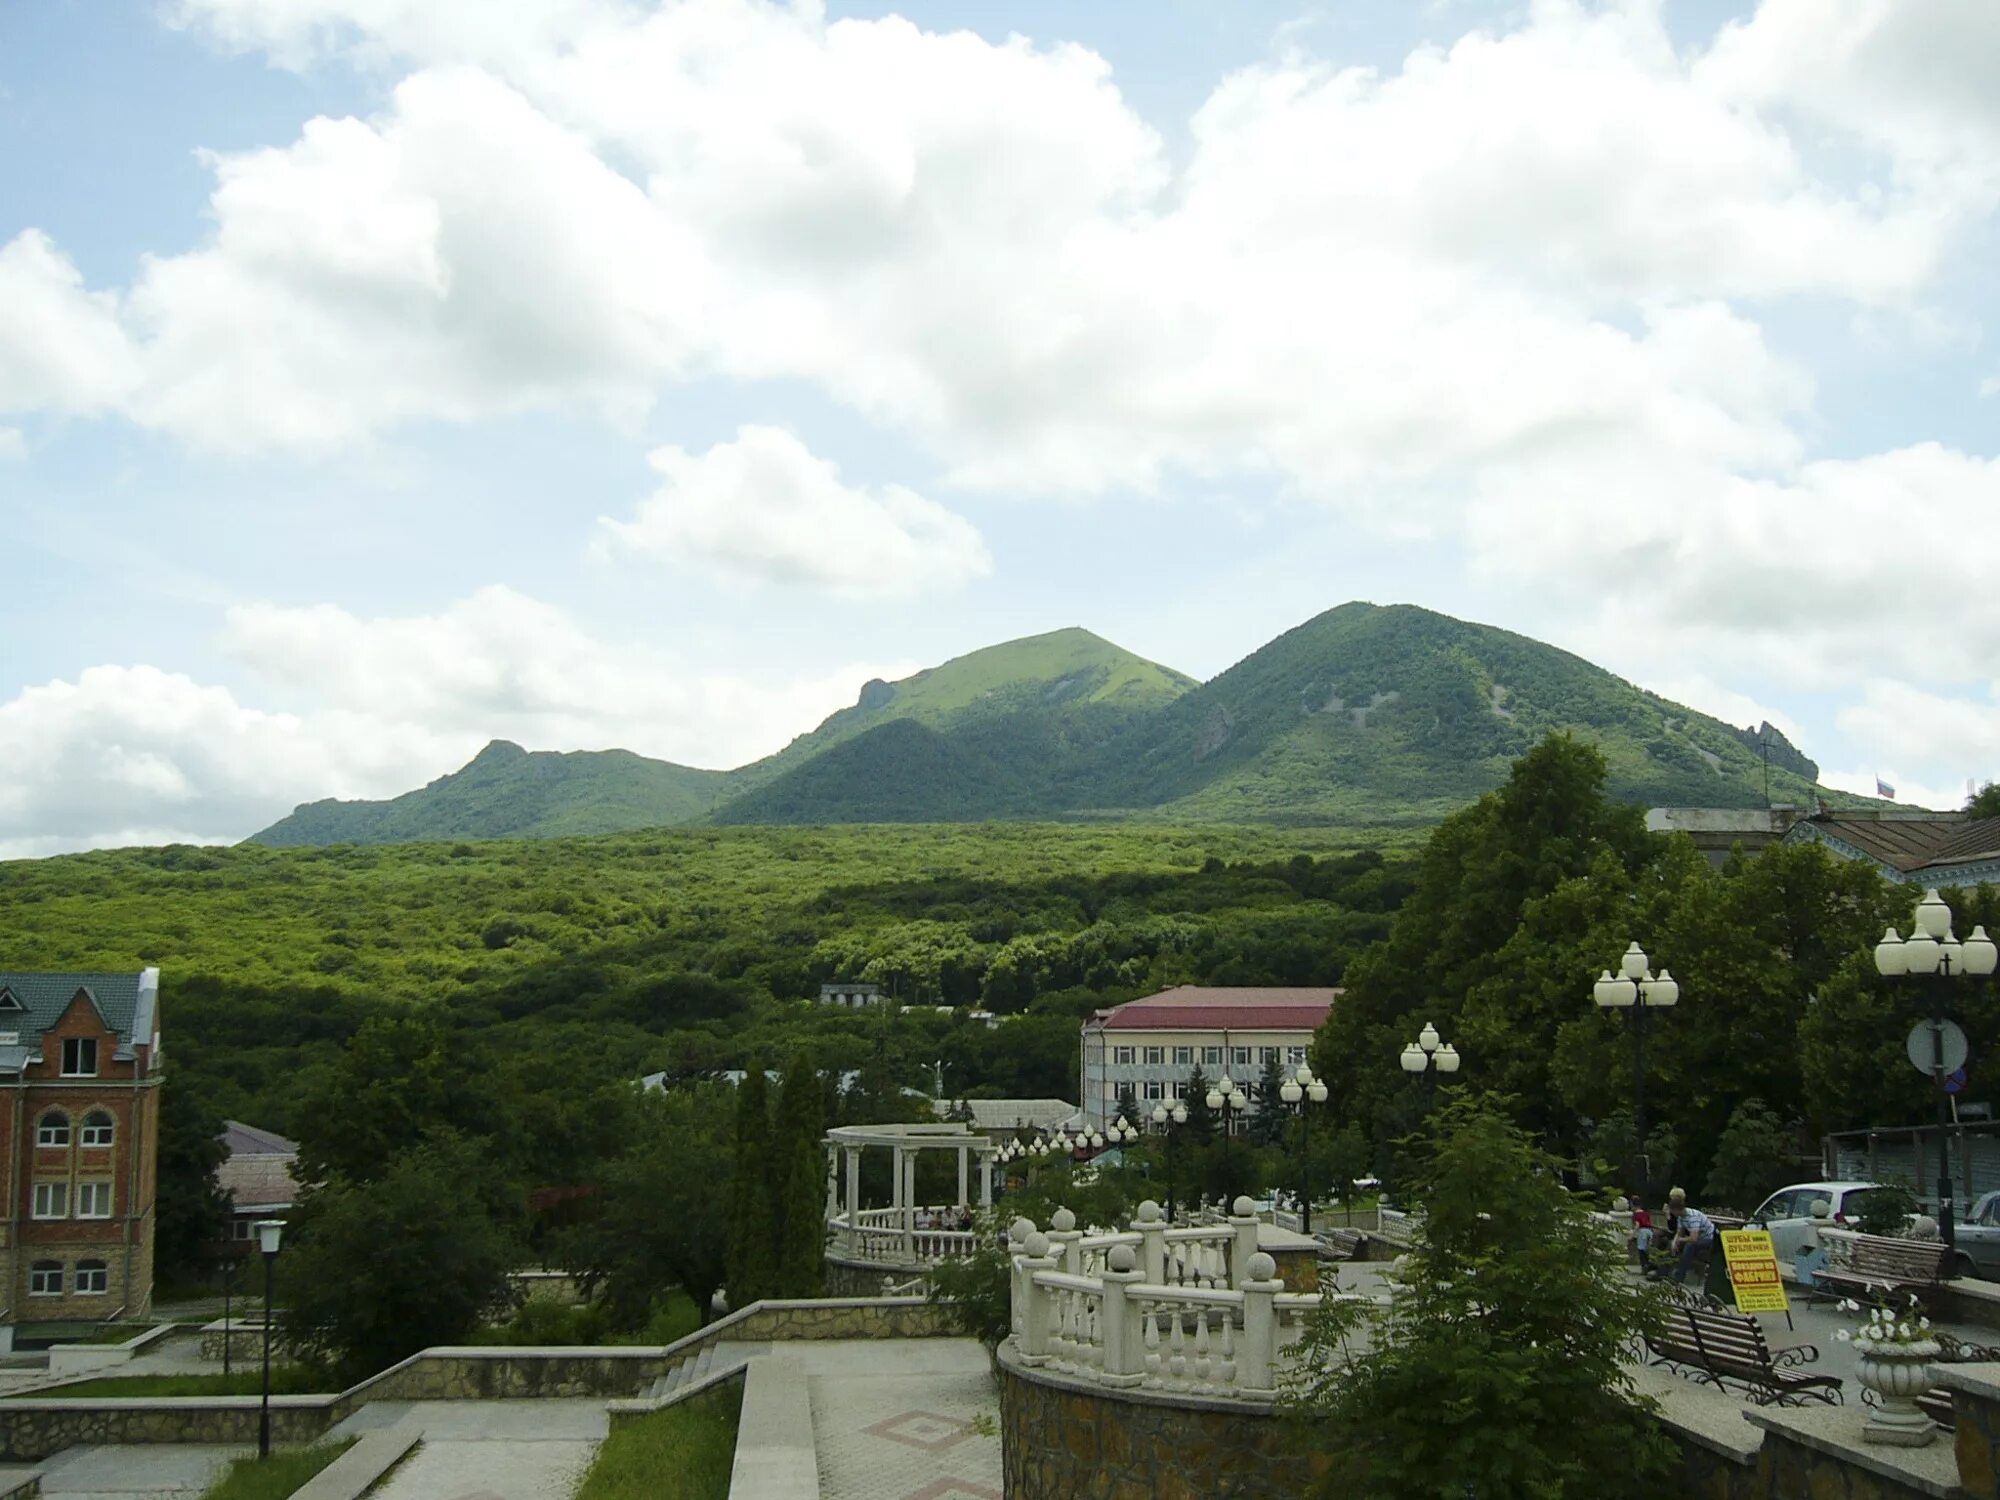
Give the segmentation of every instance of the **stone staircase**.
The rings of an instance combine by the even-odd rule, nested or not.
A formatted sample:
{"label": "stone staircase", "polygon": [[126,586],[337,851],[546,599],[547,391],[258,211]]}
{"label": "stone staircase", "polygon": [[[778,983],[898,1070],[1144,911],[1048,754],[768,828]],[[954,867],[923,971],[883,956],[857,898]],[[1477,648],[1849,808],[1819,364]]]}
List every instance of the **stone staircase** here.
{"label": "stone staircase", "polygon": [[736,1370],[767,1346],[727,1341],[718,1341],[704,1346],[694,1357],[684,1360],[673,1369],[653,1382],[640,1399],[659,1405],[667,1405],[699,1388]]}

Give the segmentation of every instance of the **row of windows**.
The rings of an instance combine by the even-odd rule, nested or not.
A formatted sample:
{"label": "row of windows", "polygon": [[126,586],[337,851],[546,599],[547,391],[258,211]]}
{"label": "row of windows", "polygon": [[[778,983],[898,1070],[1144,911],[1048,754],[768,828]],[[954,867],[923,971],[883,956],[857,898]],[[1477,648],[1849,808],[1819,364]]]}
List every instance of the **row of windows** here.
{"label": "row of windows", "polygon": [[[30,1295],[47,1296],[61,1296],[65,1289],[66,1269],[59,1261],[35,1261],[31,1267],[29,1289]],[[74,1291],[80,1295],[104,1294],[108,1292],[108,1264],[100,1259],[84,1259],[76,1263]]]}
{"label": "row of windows", "polygon": [[1156,1080],[1148,1080],[1136,1086],[1136,1097],[1144,1101],[1184,1100],[1191,1097],[1188,1086],[1185,1082],[1164,1083]]}
{"label": "row of windows", "polygon": [[[58,1109],[41,1116],[37,1124],[36,1143],[38,1147],[67,1147],[71,1142],[71,1123],[68,1115]],[[114,1142],[115,1126],[112,1117],[102,1110],[95,1110],[84,1117],[80,1133],[80,1144],[86,1148],[110,1147]]]}
{"label": "row of windows", "polygon": [[1203,1066],[1222,1066],[1226,1050],[1231,1065],[1245,1067],[1270,1063],[1279,1059],[1282,1050],[1286,1062],[1295,1066],[1307,1062],[1307,1047],[1295,1046],[1282,1049],[1275,1046],[1253,1047],[1241,1046],[1226,1049],[1221,1046],[1176,1046],[1171,1049],[1161,1046],[1138,1047],[1118,1046],[1113,1049],[1113,1065],[1133,1065],[1140,1060],[1138,1054],[1143,1053],[1143,1065],[1156,1067],[1167,1065],[1167,1052],[1172,1051],[1172,1065],[1180,1067],[1192,1067],[1199,1049]]}
{"label": "row of windows", "polygon": [[[32,1218],[39,1220],[57,1220],[70,1217],[70,1183],[61,1181],[35,1183],[33,1191]],[[112,1183],[108,1181],[84,1181],[76,1184],[74,1217],[81,1219],[109,1219],[112,1214]]]}

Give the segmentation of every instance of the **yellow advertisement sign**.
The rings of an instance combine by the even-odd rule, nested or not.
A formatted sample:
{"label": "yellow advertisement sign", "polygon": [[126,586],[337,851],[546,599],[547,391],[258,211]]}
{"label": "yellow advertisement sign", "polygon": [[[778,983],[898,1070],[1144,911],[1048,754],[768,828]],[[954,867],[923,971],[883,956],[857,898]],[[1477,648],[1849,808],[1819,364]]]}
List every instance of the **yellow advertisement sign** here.
{"label": "yellow advertisement sign", "polygon": [[1769,1232],[1765,1230],[1734,1230],[1719,1233],[1738,1312],[1748,1313],[1789,1311],[1789,1305]]}

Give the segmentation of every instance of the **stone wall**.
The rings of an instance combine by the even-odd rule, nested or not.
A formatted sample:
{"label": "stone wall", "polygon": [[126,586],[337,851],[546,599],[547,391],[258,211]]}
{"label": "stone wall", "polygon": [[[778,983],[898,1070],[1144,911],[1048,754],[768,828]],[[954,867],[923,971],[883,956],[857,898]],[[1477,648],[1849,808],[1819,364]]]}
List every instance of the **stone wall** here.
{"label": "stone wall", "polygon": [[1015,1500],[1293,1500],[1326,1471],[1326,1459],[1292,1450],[1287,1429],[1270,1406],[1237,1401],[1172,1398],[1135,1390],[1114,1390],[1021,1364],[1017,1351],[1003,1344],[1000,1354],[1000,1413],[1005,1497]]}
{"label": "stone wall", "polygon": [[911,1338],[956,1336],[943,1308],[918,1297],[761,1302],[744,1311],[742,1324],[726,1336],[753,1342],[799,1339]]}
{"label": "stone wall", "polygon": [[903,1285],[914,1279],[927,1277],[927,1267],[887,1267],[878,1262],[851,1262],[838,1260],[830,1256],[824,1261],[824,1278],[828,1297],[840,1298],[874,1298],[882,1296],[885,1283]]}

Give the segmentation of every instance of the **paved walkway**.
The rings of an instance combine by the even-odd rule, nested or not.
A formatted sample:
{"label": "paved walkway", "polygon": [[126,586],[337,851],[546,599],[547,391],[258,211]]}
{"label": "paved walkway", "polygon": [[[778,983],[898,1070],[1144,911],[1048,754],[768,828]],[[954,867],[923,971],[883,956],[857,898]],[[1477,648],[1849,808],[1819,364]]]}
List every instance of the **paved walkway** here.
{"label": "paved walkway", "polygon": [[[805,1369],[822,1500],[1001,1500],[1002,1474],[997,1389],[985,1349],[970,1339],[929,1339],[802,1342],[786,1346],[785,1354]],[[974,1428],[979,1417],[992,1424],[989,1436]]]}
{"label": "paved walkway", "polygon": [[[176,1500],[197,1500],[236,1456],[254,1451],[254,1446],[187,1445],[108,1445],[72,1448],[30,1467],[42,1471],[42,1494],[50,1500]],[[0,1465],[0,1475],[9,1471]]]}
{"label": "paved walkway", "polygon": [[371,1403],[334,1430],[343,1436],[386,1427],[406,1418],[423,1425],[424,1441],[371,1495],[369,1500],[568,1500],[607,1431],[605,1404],[602,1399]]}

